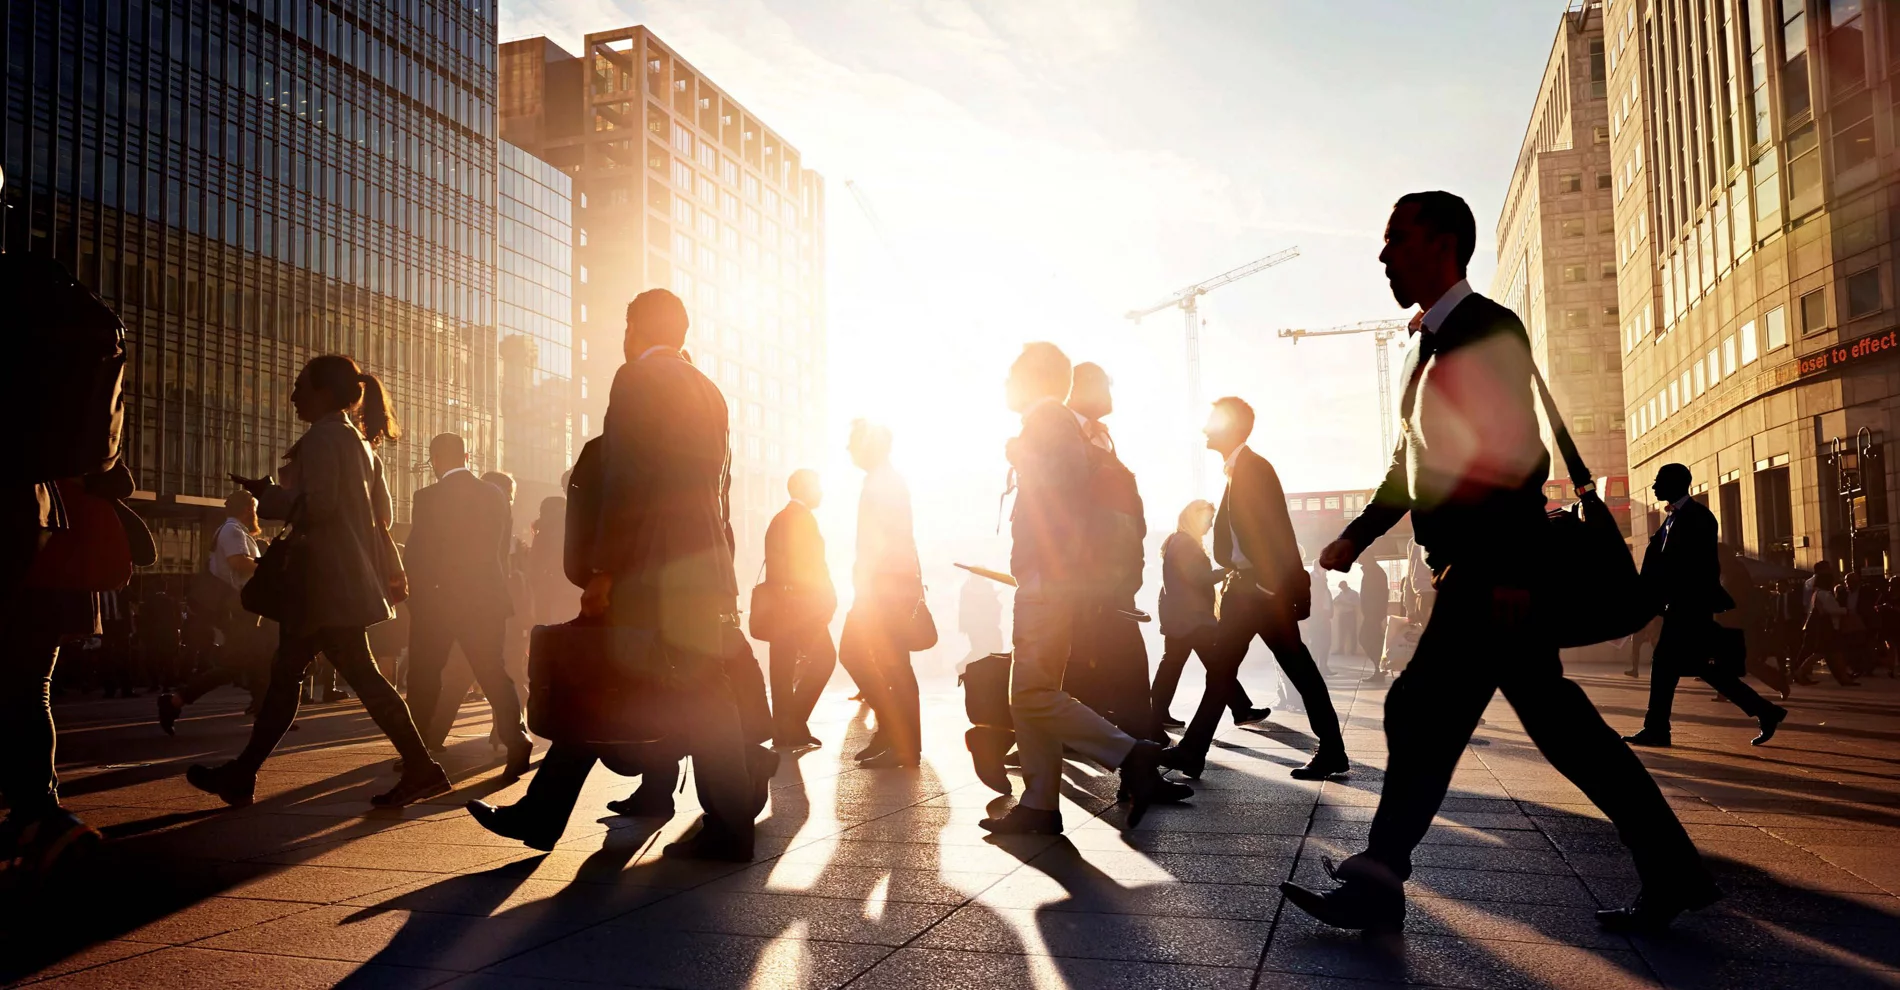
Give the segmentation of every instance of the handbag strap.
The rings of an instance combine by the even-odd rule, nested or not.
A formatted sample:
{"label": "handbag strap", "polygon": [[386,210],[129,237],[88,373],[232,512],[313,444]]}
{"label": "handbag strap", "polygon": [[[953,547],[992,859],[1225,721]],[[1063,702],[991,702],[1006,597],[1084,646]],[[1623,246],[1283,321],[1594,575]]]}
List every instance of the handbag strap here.
{"label": "handbag strap", "polygon": [[1533,358],[1532,365],[1532,378],[1536,385],[1547,419],[1572,482],[1579,496],[1594,492],[1595,486],[1590,470],[1584,462],[1567,426],[1541,373]]}

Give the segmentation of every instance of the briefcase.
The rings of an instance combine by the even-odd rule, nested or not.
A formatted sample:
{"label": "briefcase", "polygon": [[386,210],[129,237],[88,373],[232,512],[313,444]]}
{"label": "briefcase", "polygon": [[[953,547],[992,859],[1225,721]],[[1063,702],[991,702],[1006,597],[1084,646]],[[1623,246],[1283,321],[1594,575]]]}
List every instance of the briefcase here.
{"label": "briefcase", "polygon": [[972,725],[1002,728],[1013,728],[1013,719],[1009,702],[1009,692],[1012,658],[1011,653],[994,653],[969,663],[959,678],[959,683],[964,687],[966,713]]}
{"label": "briefcase", "polygon": [[679,735],[691,700],[687,689],[695,661],[683,651],[664,645],[656,631],[577,619],[565,624],[535,626],[530,635],[528,721],[532,733],[555,741],[594,744],[647,743]]}

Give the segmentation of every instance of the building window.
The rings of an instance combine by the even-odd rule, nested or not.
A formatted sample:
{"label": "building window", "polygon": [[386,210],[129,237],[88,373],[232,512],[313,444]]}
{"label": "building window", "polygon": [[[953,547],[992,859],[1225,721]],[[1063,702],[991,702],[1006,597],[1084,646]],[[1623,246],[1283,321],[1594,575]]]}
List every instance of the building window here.
{"label": "building window", "polygon": [[1707,374],[1709,386],[1712,387],[1721,381],[1723,376],[1720,358],[1720,347],[1712,347],[1708,353],[1706,359]]}
{"label": "building window", "polygon": [[1783,44],[1783,61],[1781,81],[1784,122],[1792,122],[1811,112],[1811,99],[1807,63],[1807,26],[1805,12],[1806,0],[1779,0],[1782,24]]}
{"label": "building window", "polygon": [[1821,157],[1818,152],[1818,133],[1815,123],[1811,121],[1790,133],[1786,142],[1786,153],[1788,160],[1788,201],[1790,219],[1797,219],[1822,206],[1822,182]]}
{"label": "building window", "polygon": [[1803,294],[1800,298],[1801,329],[1804,334],[1813,334],[1827,329],[1826,303],[1825,292],[1819,289]]}
{"label": "building window", "polygon": [[[1706,391],[1708,384],[1705,367],[1702,361],[1697,361],[1691,368],[1690,373],[1692,378],[1693,396],[1699,396]],[[1686,394],[1689,388],[1685,387]]]}
{"label": "building window", "polygon": [[1776,307],[1765,315],[1763,320],[1765,331],[1765,353],[1771,353],[1789,343],[1786,315],[1784,307]]}
{"label": "building window", "polygon": [[1588,314],[1586,309],[1568,309],[1563,312],[1563,329],[1575,329],[1582,328],[1588,325]]}
{"label": "building window", "polygon": [[1580,416],[1575,418],[1573,424],[1575,433],[1580,434],[1592,434],[1596,432],[1595,423],[1595,418],[1592,416]]}
{"label": "building window", "polygon": [[1825,42],[1829,92],[1836,94],[1847,92],[1864,84],[1866,76],[1863,6],[1862,0],[1823,0],[1822,7],[1829,15],[1828,33]]}
{"label": "building window", "polygon": [[1617,266],[1615,261],[1606,260],[1601,262],[1599,274],[1601,279],[1608,280],[1614,280],[1617,275]]}
{"label": "building window", "polygon": [[[1723,339],[1722,345],[1722,369],[1723,377],[1732,376],[1738,368],[1736,340],[1736,335],[1731,334]],[[1752,338],[1755,325],[1751,322],[1744,325],[1741,331],[1743,335]]]}
{"label": "building window", "polygon": [[[585,323],[588,319],[588,315],[587,304],[584,303],[579,305],[579,314],[580,322]],[[585,358],[584,341],[583,342],[583,359]]]}
{"label": "building window", "polygon": [[1558,179],[1558,192],[1563,193],[1571,193],[1580,192],[1582,188],[1581,173],[1562,173]]}
{"label": "building window", "polygon": [[1854,319],[1874,313],[1881,309],[1881,289],[1879,275],[1879,268],[1875,267],[1866,269],[1849,276],[1846,281],[1848,319]]}
{"label": "building window", "polygon": [[1595,178],[1595,182],[1597,190],[1610,190],[1612,187],[1612,175],[1606,172],[1604,173],[1598,173]]}
{"label": "building window", "polygon": [[586,284],[589,279],[589,274],[587,266],[580,266],[578,270],[578,279],[582,284]]}
{"label": "building window", "polygon": [[1581,282],[1587,279],[1587,267],[1580,264],[1562,266],[1562,278],[1564,282]]}
{"label": "building window", "polygon": [[1756,235],[1763,238],[1778,231],[1782,225],[1777,152],[1771,146],[1754,162]]}
{"label": "building window", "polygon": [[1831,126],[1833,130],[1833,164],[1837,173],[1844,172],[1872,160],[1876,154],[1873,115],[1873,93],[1869,90],[1862,90],[1836,103],[1831,116]]}
{"label": "building window", "polygon": [[1563,374],[1572,375],[1584,375],[1592,373],[1595,369],[1592,355],[1586,351],[1562,352],[1560,369]]}
{"label": "building window", "polygon": [[1559,227],[1561,236],[1568,238],[1582,238],[1585,233],[1585,222],[1581,219],[1566,219],[1560,221]]}
{"label": "building window", "polygon": [[1614,326],[1618,324],[1620,320],[1620,314],[1619,305],[1615,303],[1602,307],[1601,314],[1601,324],[1605,326]]}
{"label": "building window", "polygon": [[[1609,143],[1610,136],[1608,125],[1598,125],[1593,128],[1592,136],[1594,144],[1601,145]],[[1599,188],[1609,188],[1606,175],[1600,178]],[[1594,84],[1599,86],[1602,84]],[[1601,95],[1600,91],[1597,95]]]}

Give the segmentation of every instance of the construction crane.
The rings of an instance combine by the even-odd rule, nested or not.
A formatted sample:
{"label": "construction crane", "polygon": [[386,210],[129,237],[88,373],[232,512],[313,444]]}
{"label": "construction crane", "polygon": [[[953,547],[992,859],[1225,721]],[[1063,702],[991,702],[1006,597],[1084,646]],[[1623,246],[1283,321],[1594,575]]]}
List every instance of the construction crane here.
{"label": "construction crane", "polygon": [[[1299,255],[1299,249],[1295,246],[1238,267],[1209,279],[1184,288],[1152,306],[1127,312],[1126,318],[1138,324],[1143,318],[1168,308],[1178,308],[1183,312],[1184,322],[1190,407],[1193,415],[1199,415],[1202,406],[1198,299],[1213,290],[1291,260]],[[1202,491],[1204,459],[1197,454],[1192,463],[1192,478],[1196,496]]]}
{"label": "construction crane", "polygon": [[1381,439],[1381,458],[1389,456],[1395,447],[1392,432],[1393,416],[1389,352],[1386,344],[1408,328],[1410,320],[1402,318],[1366,321],[1354,324],[1320,329],[1283,329],[1278,332],[1279,337],[1293,340],[1296,345],[1302,339],[1309,337],[1339,336],[1372,333],[1375,345],[1380,411]]}

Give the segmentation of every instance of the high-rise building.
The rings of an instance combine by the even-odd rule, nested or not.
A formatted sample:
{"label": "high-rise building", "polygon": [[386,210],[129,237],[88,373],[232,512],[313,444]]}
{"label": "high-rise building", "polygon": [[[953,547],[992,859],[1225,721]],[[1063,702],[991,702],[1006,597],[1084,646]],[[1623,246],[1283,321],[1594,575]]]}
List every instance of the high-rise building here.
{"label": "high-rise building", "polygon": [[[105,3],[11,2],[0,7],[6,64],[3,248],[55,256],[120,313],[129,330],[127,457],[142,493],[135,505],[155,521],[168,567],[191,567],[199,507],[214,506],[231,486],[225,474],[269,472],[301,431],[288,401],[294,378],[307,358],[326,352],[350,353],[390,384],[403,427],[422,439],[441,429],[463,432],[482,463],[494,463],[497,378],[494,301],[496,2],[261,0],[227,3],[207,0]],[[426,461],[426,444],[403,441],[383,450],[400,519]]]}
{"label": "high-rise building", "polygon": [[[1625,338],[1625,389],[1632,470],[1643,484],[1662,463],[1683,462],[1718,516],[1724,541],[1764,557],[1807,566],[1823,560],[1880,568],[1891,563],[1894,485],[1883,449],[1900,402],[1891,265],[1896,205],[1900,207],[1900,152],[1895,143],[1896,87],[1900,82],[1900,4],[1859,0],[1610,0],[1605,11]],[[1651,511],[1638,527],[1652,532],[1663,516]]]}
{"label": "high-rise building", "polygon": [[561,493],[560,479],[574,458],[571,408],[573,399],[571,177],[519,148],[502,141],[499,146],[497,284],[496,288],[501,382],[499,464],[516,478],[518,514],[534,515],[542,498]]}
{"label": "high-rise building", "polygon": [[696,362],[723,387],[733,412],[734,526],[742,547],[756,550],[771,512],[781,503],[785,476],[817,456],[822,438],[825,387],[823,179],[803,165],[798,151],[642,26],[586,35],[578,57],[540,36],[501,46],[501,136],[572,175],[574,196],[577,435],[598,434],[613,376],[623,362],[624,309],[639,291],[667,287],[686,301],[693,326],[688,344]]}
{"label": "high-rise building", "polygon": [[[1602,13],[1598,4],[1586,4],[1562,14],[1497,228],[1498,260],[1492,296],[1519,314],[1529,332],[1533,353],[1585,461],[1598,480],[1600,492],[1626,522],[1628,486],[1619,337],[1619,310]],[[1555,462],[1549,492],[1559,500],[1569,495],[1561,462]]]}

